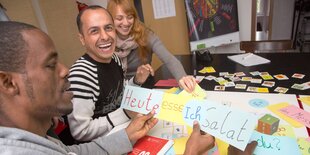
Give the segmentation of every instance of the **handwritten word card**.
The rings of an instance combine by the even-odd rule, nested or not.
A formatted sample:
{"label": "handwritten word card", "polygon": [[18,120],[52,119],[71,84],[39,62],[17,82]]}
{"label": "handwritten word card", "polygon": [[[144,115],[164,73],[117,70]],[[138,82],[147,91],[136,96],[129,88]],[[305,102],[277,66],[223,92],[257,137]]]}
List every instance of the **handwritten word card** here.
{"label": "handwritten word card", "polygon": [[297,121],[295,121],[295,120],[280,112],[279,109],[281,109],[285,107],[289,106],[289,103],[288,103],[282,102],[284,103],[272,104],[274,105],[269,105],[267,108],[275,114],[279,116],[281,118],[286,121],[291,125],[297,128],[302,127],[303,127],[303,125]]}
{"label": "handwritten word card", "polygon": [[310,113],[307,112],[293,105],[290,105],[281,109],[279,109],[280,112],[286,115],[303,124],[308,127],[310,127]]}
{"label": "handwritten word card", "polygon": [[272,136],[260,133],[256,131],[254,131],[252,137],[251,136],[251,141],[257,141],[258,143],[255,150],[253,154],[262,155],[299,155],[301,154],[297,143],[296,139],[290,138],[291,137],[277,136]]}
{"label": "handwritten word card", "polygon": [[193,120],[198,120],[200,124],[201,130],[202,130],[230,144],[238,148],[243,150],[248,142],[253,130],[257,124],[257,117],[249,113],[244,112],[234,108],[229,107],[213,102],[209,100],[191,100],[184,106],[183,113],[183,118],[187,124],[193,124]]}
{"label": "handwritten word card", "polygon": [[199,121],[202,130],[242,150],[244,150],[248,142],[257,123],[257,118],[252,114],[233,108],[227,107],[209,100],[199,99],[194,99],[193,96],[173,94],[161,92],[157,92],[153,90],[138,87],[126,86],[123,97],[121,107],[133,111],[145,114],[149,113],[153,108],[156,113],[155,117],[164,120],[178,123],[184,125],[192,126],[194,120]]}
{"label": "handwritten word card", "polygon": [[121,108],[127,109],[138,112],[143,114],[147,114],[153,110],[154,109],[156,113],[159,113],[159,107],[162,101],[162,99],[164,92],[147,89],[131,86],[126,86],[123,96],[122,101]]}

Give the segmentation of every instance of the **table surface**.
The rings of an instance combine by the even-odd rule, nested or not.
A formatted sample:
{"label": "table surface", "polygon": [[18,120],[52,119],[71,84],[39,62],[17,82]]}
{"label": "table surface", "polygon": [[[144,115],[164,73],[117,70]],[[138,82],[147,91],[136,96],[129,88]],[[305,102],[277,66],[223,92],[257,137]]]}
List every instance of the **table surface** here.
{"label": "table surface", "polygon": [[[282,74],[286,75],[290,80],[280,80],[274,79],[269,81],[275,81],[275,86],[269,89],[269,93],[278,93],[273,91],[277,87],[284,87],[290,89],[286,92],[289,94],[310,95],[310,89],[306,90],[302,90],[292,89],[291,86],[296,83],[299,84],[310,81],[310,53],[254,53],[265,58],[269,59],[271,62],[267,64],[258,65],[256,66],[246,67],[234,62],[226,57],[235,54],[212,54],[212,61],[206,61],[196,60],[196,67],[197,71],[201,70],[204,67],[211,66],[217,71],[214,73],[210,73],[202,74],[197,72],[199,76],[206,76],[211,75],[219,77],[219,72],[228,72],[230,73],[243,72],[247,75],[245,76],[254,77],[249,73],[253,71],[267,72],[271,75]],[[193,75],[193,69],[194,63],[192,55],[179,55],[175,57],[177,57],[183,65],[185,70],[188,75]],[[163,79],[173,78],[168,69],[163,65],[155,71],[155,81]],[[208,90],[214,90],[215,85],[220,85],[213,80],[211,81],[203,79],[199,84],[203,89]],[[235,84],[247,84],[247,86],[260,87],[264,87],[259,84],[251,83],[249,82],[239,81]],[[295,73],[305,74],[305,77],[302,79],[290,78]],[[224,89],[227,91],[233,91],[246,92],[246,90],[238,89],[233,88],[235,87],[229,87]],[[260,78],[258,75],[253,78]]]}

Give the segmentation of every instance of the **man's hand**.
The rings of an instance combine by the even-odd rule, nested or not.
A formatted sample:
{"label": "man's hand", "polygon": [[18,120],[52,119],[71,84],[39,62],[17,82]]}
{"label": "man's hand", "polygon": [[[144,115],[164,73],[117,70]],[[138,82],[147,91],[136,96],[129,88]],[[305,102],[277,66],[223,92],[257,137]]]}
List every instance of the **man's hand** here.
{"label": "man's hand", "polygon": [[255,141],[253,141],[247,145],[245,151],[242,151],[230,145],[228,148],[228,155],[252,155],[257,145],[257,142]]}
{"label": "man's hand", "polygon": [[179,80],[179,84],[180,88],[184,89],[185,90],[189,93],[190,93],[195,89],[196,81],[194,77],[192,76],[185,76],[183,77]]}
{"label": "man's hand", "polygon": [[194,121],[193,131],[188,140],[186,144],[184,155],[199,155],[204,153],[215,146],[215,141],[214,137],[208,134],[201,131],[200,128],[199,123],[196,121]]}
{"label": "man's hand", "polygon": [[143,84],[145,82],[149,75],[155,76],[154,75],[154,71],[152,67],[150,66],[152,65],[147,64],[146,65],[142,65],[137,68],[137,70],[136,74],[134,78],[134,82],[137,84]]}
{"label": "man's hand", "polygon": [[146,135],[149,130],[155,126],[158,121],[158,119],[152,117],[155,115],[155,111],[153,109],[153,111],[146,115],[138,114],[137,117],[134,118],[126,129],[125,129],[129,138],[130,141],[133,142],[134,142]]}
{"label": "man's hand", "polygon": [[140,113],[136,112],[129,110],[125,109],[126,114],[132,119],[136,117],[136,116]]}

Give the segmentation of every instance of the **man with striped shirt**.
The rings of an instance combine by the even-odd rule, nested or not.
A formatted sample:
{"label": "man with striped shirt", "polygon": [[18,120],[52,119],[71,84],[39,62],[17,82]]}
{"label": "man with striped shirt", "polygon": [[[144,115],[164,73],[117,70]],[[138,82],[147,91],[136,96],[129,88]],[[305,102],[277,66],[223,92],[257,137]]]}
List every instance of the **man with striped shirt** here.
{"label": "man with striped shirt", "polygon": [[[135,113],[119,109],[124,85],[124,72],[123,72],[120,59],[114,54],[116,41],[116,34],[114,24],[111,16],[104,8],[97,6],[90,6],[79,13],[77,17],[77,22],[79,33],[79,37],[82,44],[86,49],[86,53],[75,62],[70,69],[69,78],[71,85],[70,90],[75,94],[72,100],[73,104],[73,112],[69,115],[67,117],[70,128],[71,134],[76,141],[89,141],[98,137],[106,134],[114,127],[129,121],[135,114]],[[138,67],[136,76],[127,82],[132,85],[139,85],[144,83],[149,75],[154,75],[154,72],[151,66],[149,64]]]}

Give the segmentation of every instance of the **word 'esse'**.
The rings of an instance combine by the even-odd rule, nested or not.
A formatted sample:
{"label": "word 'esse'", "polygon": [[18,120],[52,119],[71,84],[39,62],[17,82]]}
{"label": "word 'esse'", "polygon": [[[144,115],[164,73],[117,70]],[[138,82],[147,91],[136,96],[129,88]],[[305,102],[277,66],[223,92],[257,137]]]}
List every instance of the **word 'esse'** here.
{"label": "word 'esse'", "polygon": [[[244,141],[244,140],[240,138],[244,129],[245,131],[246,129],[245,127],[248,121],[249,120],[245,120],[241,128],[237,130],[227,128],[228,126],[225,127],[225,123],[228,121],[231,114],[231,111],[228,112],[223,120],[210,120],[206,118],[203,120],[201,120],[201,115],[198,113],[203,109],[201,108],[203,107],[199,106],[195,109],[194,109],[191,107],[185,107],[186,109],[186,114],[183,119],[199,120],[199,122],[203,122],[201,124],[202,128],[204,128],[208,130],[214,130],[225,136],[230,139],[235,141],[235,137],[238,142],[240,142]],[[217,110],[215,107],[211,107],[206,109],[207,113],[209,111],[217,112]],[[236,131],[238,133],[237,138],[235,135]]]}
{"label": "word 'esse'", "polygon": [[152,100],[151,96],[152,98],[152,93],[150,93],[146,99],[147,100],[143,100],[132,97],[133,91],[134,90],[127,90],[125,98],[125,102],[123,103],[125,103],[131,107],[136,107],[141,108],[139,109],[145,108],[145,110],[150,111],[155,110],[159,108],[159,104],[153,104],[155,105],[150,104],[151,99]]}

